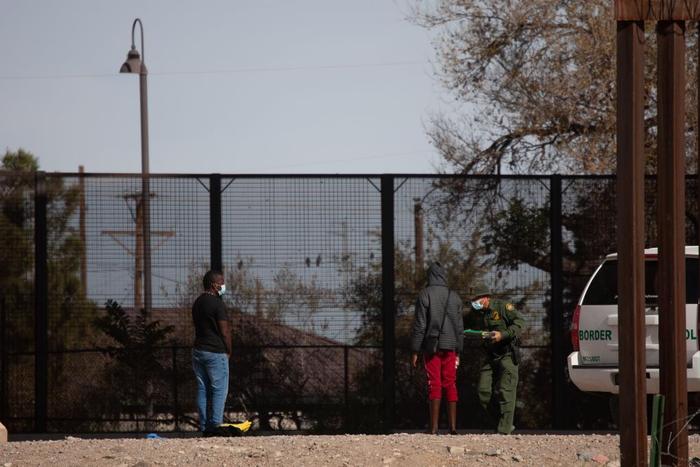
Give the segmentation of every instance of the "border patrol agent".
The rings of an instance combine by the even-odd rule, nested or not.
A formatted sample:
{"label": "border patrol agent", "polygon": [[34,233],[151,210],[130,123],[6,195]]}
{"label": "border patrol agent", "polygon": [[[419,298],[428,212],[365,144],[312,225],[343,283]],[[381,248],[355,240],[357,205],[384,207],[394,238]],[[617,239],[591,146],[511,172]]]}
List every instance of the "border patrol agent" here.
{"label": "border patrol agent", "polygon": [[[490,332],[484,339],[486,360],[481,369],[478,387],[479,400],[492,426],[497,422],[496,431],[501,434],[509,434],[514,430],[513,421],[515,408],[519,357],[517,341],[524,327],[524,322],[512,303],[491,299],[490,292],[483,289],[471,297],[471,309],[467,311],[465,328],[477,329]],[[496,401],[492,400],[495,395]]]}

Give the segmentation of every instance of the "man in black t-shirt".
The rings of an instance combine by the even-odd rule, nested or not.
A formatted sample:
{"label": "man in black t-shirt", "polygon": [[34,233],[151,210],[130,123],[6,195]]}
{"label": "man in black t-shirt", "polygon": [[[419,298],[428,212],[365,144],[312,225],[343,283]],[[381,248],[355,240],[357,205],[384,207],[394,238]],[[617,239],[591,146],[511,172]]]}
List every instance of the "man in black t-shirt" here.
{"label": "man in black t-shirt", "polygon": [[204,291],[195,301],[192,308],[192,317],[195,329],[195,339],[192,353],[193,367],[197,383],[197,401],[200,429],[205,435],[218,433],[217,429],[223,422],[224,407],[228,392],[229,372],[229,360],[231,353],[231,340],[229,320],[226,308],[221,298],[226,289],[223,274],[218,271],[208,271],[204,276],[203,281]]}

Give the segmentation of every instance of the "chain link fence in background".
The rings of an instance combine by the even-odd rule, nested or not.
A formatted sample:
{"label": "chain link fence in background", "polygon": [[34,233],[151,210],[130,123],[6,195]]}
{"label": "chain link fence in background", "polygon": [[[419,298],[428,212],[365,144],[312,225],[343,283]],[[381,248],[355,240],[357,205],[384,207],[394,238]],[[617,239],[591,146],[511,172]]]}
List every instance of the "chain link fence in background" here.
{"label": "chain link fence in background", "polygon": [[[193,329],[189,308],[201,289],[201,276],[211,267],[222,267],[230,293],[225,296],[233,324],[234,346],[227,414],[230,419],[254,417],[259,428],[361,431],[421,428],[426,422],[424,374],[409,367],[408,341],[415,297],[425,280],[425,268],[430,260],[440,260],[449,272],[451,284],[464,299],[476,288],[489,287],[496,295],[516,303],[526,321],[516,424],[522,428],[611,428],[607,397],[581,393],[567,381],[564,362],[570,350],[568,331],[571,312],[586,280],[604,255],[615,251],[615,187],[611,177],[469,177],[422,175],[291,175],[287,176],[217,175],[152,175],[150,206],[153,305],[149,315],[143,311],[143,223],[141,180],[137,174],[0,174],[0,259],[0,419],[14,432],[42,431],[65,432],[166,430],[193,430],[195,387],[190,358]],[[459,375],[461,427],[481,428],[475,389],[480,348],[467,345]],[[648,181],[648,246],[655,244],[654,183]],[[687,238],[695,239],[696,220],[689,217]]]}

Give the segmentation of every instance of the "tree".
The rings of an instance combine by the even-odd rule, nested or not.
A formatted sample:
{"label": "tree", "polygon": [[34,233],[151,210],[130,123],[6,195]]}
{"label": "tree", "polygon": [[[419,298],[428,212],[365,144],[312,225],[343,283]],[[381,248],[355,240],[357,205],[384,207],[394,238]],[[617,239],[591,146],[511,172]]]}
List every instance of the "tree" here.
{"label": "tree", "polygon": [[[49,308],[51,339],[50,345],[52,350],[62,350],[82,342],[96,307],[87,299],[78,274],[82,246],[79,236],[69,222],[77,209],[79,198],[78,187],[66,187],[60,177],[46,177],[48,246]],[[0,190],[2,213],[0,217],[0,253],[3,266],[0,270],[0,296],[5,297],[5,306],[7,310],[33,309],[34,228],[33,223],[34,212],[33,199],[36,172],[39,168],[38,158],[20,148],[17,152],[7,151],[2,160],[2,175]],[[8,337],[12,349],[27,349],[33,346],[33,325],[29,323],[20,324],[33,314],[27,313],[22,317],[9,321],[10,330]]]}
{"label": "tree", "polygon": [[[5,328],[0,338],[4,350],[10,352],[30,352],[34,351],[34,222],[34,194],[39,161],[33,154],[21,148],[14,152],[7,150],[3,157],[0,172],[0,279],[0,312],[5,313]],[[94,303],[87,299],[79,274],[79,262],[82,252],[82,243],[71,222],[79,203],[79,188],[74,186],[66,186],[60,177],[47,176],[45,180],[47,201],[48,267],[49,350],[59,351],[84,345],[90,333],[90,322],[96,310]],[[82,362],[64,355],[60,358],[49,358],[49,371],[52,387],[51,396],[62,401],[52,405],[52,412],[58,416],[73,415],[79,392],[75,378],[68,377]],[[30,388],[34,381],[11,376],[7,378],[24,381]],[[13,411],[21,411],[22,407],[11,407]],[[26,372],[26,368],[13,367]]]}
{"label": "tree", "polygon": [[119,303],[109,299],[105,304],[105,314],[94,319],[94,326],[111,339],[113,346],[105,351],[112,359],[106,368],[106,380],[110,389],[107,396],[103,394],[103,413],[107,411],[119,415],[129,408],[137,410],[145,409],[145,415],[151,420],[155,414],[155,403],[166,402],[162,395],[168,393],[168,384],[172,378],[172,370],[163,364],[164,359],[159,357],[159,350],[170,342],[170,337],[175,327],[171,325],[162,326],[158,320],[149,320],[144,309],[140,309],[137,314],[131,316],[124,311]]}
{"label": "tree", "polygon": [[[616,72],[615,24],[608,0],[439,0],[429,5],[415,6],[413,18],[416,23],[435,32],[436,63],[442,84],[466,110],[459,116],[439,114],[433,117],[428,131],[434,145],[441,153],[449,167],[463,173],[545,173],[611,173],[615,170]],[[656,95],[654,84],[656,70],[655,35],[650,31],[647,35],[645,131],[648,171],[653,172],[655,167]],[[696,82],[695,68],[697,39],[695,34],[688,34],[690,49],[687,54],[688,83],[686,99],[689,166],[694,166],[695,140],[692,133],[696,120],[694,109]]]}
{"label": "tree", "polygon": [[0,262],[3,266],[0,270],[0,294],[2,301],[3,311],[8,314],[5,345],[10,349],[17,351],[31,349],[33,325],[30,319],[32,306],[32,284],[30,276],[34,266],[32,217],[33,213],[31,194],[34,183],[34,173],[38,167],[38,161],[29,153],[21,149],[15,153],[7,151],[2,160],[2,168],[5,173],[0,174],[2,187],[0,191],[2,211],[0,218],[0,243]]}

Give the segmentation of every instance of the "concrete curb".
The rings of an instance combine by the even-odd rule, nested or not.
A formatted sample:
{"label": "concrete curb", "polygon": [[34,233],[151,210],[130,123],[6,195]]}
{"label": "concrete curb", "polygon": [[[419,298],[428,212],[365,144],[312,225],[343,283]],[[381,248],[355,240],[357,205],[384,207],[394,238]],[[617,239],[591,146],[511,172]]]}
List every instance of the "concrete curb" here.
{"label": "concrete curb", "polygon": [[7,430],[3,424],[1,422],[0,424],[0,444],[9,442],[8,441],[8,434]]}

